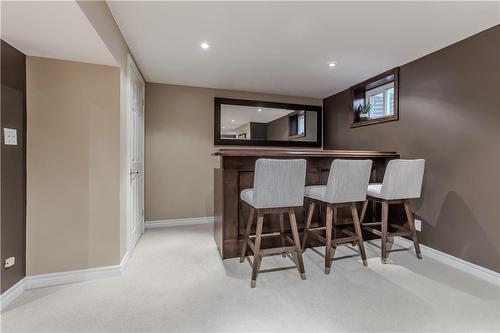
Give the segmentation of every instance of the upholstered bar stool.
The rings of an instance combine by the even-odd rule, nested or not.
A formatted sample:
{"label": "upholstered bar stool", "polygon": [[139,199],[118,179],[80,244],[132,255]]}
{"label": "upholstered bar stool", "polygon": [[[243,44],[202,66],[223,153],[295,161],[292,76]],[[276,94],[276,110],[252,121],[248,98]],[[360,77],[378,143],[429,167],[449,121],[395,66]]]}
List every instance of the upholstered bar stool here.
{"label": "upholstered bar stool", "polygon": [[[361,218],[362,225],[364,229],[381,237],[381,259],[382,263],[386,263],[387,257],[387,242],[389,237],[402,236],[411,236],[413,241],[417,258],[422,259],[412,211],[410,203],[410,199],[419,198],[421,191],[425,164],[425,160],[421,159],[409,160],[397,159],[389,161],[384,176],[382,184],[369,184],[367,191],[367,199],[364,204],[362,209]],[[388,212],[390,204],[403,204],[405,209],[407,221],[409,229],[396,224],[392,224],[388,223]],[[382,222],[363,223],[364,218],[369,200],[382,205]],[[389,232],[388,227],[398,230],[395,232]],[[373,228],[380,225],[380,230]]]}
{"label": "upholstered bar stool", "polygon": [[[241,249],[240,262],[244,261],[246,254],[247,246],[249,246],[254,255],[251,283],[251,288],[255,287],[262,257],[277,254],[293,253],[293,260],[299,271],[301,278],[305,280],[305,273],[300,242],[295,213],[295,208],[303,206],[306,171],[306,163],[305,159],[288,160],[266,159],[258,159],[255,164],[254,187],[242,191],[240,196],[242,200],[250,206],[250,212],[244,238],[244,242]],[[280,220],[280,235],[282,242],[282,247],[261,249],[261,241],[263,236],[273,236],[262,234],[264,219],[266,214],[279,214]],[[292,234],[292,238],[284,235],[284,213],[288,214]],[[254,214],[257,214],[256,235],[250,235]],[[252,242],[251,238],[255,238],[255,242]],[[286,246],[286,240],[290,245]]]}
{"label": "upholstered bar stool", "polygon": [[[332,260],[331,255],[331,248],[341,244],[352,243],[357,243],[359,248],[360,255],[365,266],[367,262],[356,204],[358,202],[364,202],[366,198],[366,190],[369,180],[372,164],[372,160],[345,160],[337,159],[332,162],[328,179],[327,185],[313,186],[307,186],[305,189],[305,196],[310,200],[307,216],[306,225],[304,233],[303,246],[305,248],[307,240],[309,234],[325,244],[325,273],[329,275]],[[336,238],[332,240],[333,220],[336,220],[337,208],[341,207],[349,207],[353,218],[355,232],[345,228],[339,231],[347,237]],[[315,207],[317,205],[326,205],[326,227],[310,228]],[[325,231],[325,237],[321,236],[318,231],[322,232]]]}

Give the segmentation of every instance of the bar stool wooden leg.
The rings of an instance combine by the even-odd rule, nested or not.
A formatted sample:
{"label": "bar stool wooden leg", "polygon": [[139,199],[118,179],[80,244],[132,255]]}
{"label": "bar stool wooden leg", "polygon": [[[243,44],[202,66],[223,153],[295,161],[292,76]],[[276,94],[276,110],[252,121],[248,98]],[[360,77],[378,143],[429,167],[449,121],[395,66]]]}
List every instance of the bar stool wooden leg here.
{"label": "bar stool wooden leg", "polygon": [[304,233],[302,244],[302,251],[305,251],[307,238],[308,236],[309,230],[314,212],[315,206],[315,202],[313,201],[311,201],[309,205],[305,228]]}
{"label": "bar stool wooden leg", "polygon": [[295,213],[294,209],[290,209],[289,212],[289,217],[292,234],[295,245],[297,261],[298,266],[301,278],[304,280],[306,279],[304,266],[302,254],[302,248],[300,243],[300,239],[297,225]]}
{"label": "bar stool wooden leg", "polygon": [[252,226],[254,214],[254,208],[250,207],[249,217],[246,228],[245,234],[241,251],[240,256],[240,263],[243,263],[246,256],[246,252],[248,244],[250,231]]}
{"label": "bar stool wooden leg", "polygon": [[362,211],[360,216],[360,220],[359,218],[361,224],[363,223],[367,208],[368,204],[368,200],[365,200],[362,207]]}
{"label": "bar stool wooden leg", "polygon": [[354,223],[356,234],[358,238],[357,243],[358,241],[358,246],[363,263],[364,266],[368,266],[364,245],[361,228],[359,218],[358,220],[357,208],[355,203],[352,203],[351,207],[351,211]]}
{"label": "bar stool wooden leg", "polygon": [[[282,248],[286,246],[286,242],[284,232],[284,217],[283,213],[279,213],[280,234]],[[282,255],[283,258],[285,258],[287,253],[283,252]]]}
{"label": "bar stool wooden leg", "polygon": [[412,238],[417,258],[422,259],[421,251],[420,250],[419,243],[416,231],[413,215],[411,207],[409,200],[405,200],[404,203],[407,218],[410,229],[412,234]]}
{"label": "bar stool wooden leg", "polygon": [[385,264],[387,259],[387,244],[388,222],[388,203],[386,202],[382,202],[382,213],[381,234],[382,232],[381,239],[381,261],[384,265]]}
{"label": "bar stool wooden leg", "polygon": [[332,206],[329,204],[327,204],[326,217],[326,225],[325,256],[325,274],[329,274],[331,269],[331,261],[332,261],[331,257],[332,235],[333,210]]}
{"label": "bar stool wooden leg", "polygon": [[262,212],[258,211],[258,214],[256,231],[255,246],[254,257],[252,273],[251,288],[255,288],[256,284],[257,275],[260,267],[260,262],[262,259],[260,255],[261,238],[262,232],[263,222],[263,218],[264,216]]}
{"label": "bar stool wooden leg", "polygon": [[[336,239],[338,238],[338,234],[337,229],[335,226],[337,225],[338,215],[338,208],[334,206],[333,205],[332,212],[333,216],[332,223],[332,239]],[[333,250],[331,255],[334,257],[335,255],[336,245],[331,246]],[[333,240],[332,243],[333,244]]]}

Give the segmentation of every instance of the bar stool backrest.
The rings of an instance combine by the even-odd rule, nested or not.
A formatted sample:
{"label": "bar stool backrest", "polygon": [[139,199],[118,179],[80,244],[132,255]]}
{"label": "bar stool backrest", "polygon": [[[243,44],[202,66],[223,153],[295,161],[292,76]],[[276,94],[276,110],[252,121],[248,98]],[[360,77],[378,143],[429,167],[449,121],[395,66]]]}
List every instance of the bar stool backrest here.
{"label": "bar stool backrest", "polygon": [[325,194],[325,201],[332,203],[357,202],[364,201],[366,197],[367,188],[371,171],[372,164],[372,160],[356,160],[336,159],[332,162],[331,166]]}
{"label": "bar stool backrest", "polygon": [[419,159],[407,160],[403,159],[396,159],[389,161],[389,162],[386,168],[381,190],[381,196],[385,199],[404,199],[419,198],[421,194],[421,190],[425,165],[425,159]]}
{"label": "bar stool backrest", "polygon": [[254,185],[254,202],[256,208],[276,208],[295,207],[303,205],[306,173],[306,159],[283,160],[277,159],[258,159],[255,166]]}

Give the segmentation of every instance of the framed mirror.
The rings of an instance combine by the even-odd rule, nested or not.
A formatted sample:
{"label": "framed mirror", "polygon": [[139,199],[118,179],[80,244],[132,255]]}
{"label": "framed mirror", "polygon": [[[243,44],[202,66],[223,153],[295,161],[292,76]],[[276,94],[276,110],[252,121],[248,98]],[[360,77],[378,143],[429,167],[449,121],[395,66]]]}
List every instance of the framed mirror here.
{"label": "framed mirror", "polygon": [[356,127],[376,124],[391,121],[399,120],[399,68],[395,68],[377,76],[351,87],[352,96],[353,118],[351,127]]}
{"label": "framed mirror", "polygon": [[235,99],[219,98],[215,97],[214,102],[214,145],[241,145],[266,146],[321,147],[322,133],[322,107],[318,106]]}

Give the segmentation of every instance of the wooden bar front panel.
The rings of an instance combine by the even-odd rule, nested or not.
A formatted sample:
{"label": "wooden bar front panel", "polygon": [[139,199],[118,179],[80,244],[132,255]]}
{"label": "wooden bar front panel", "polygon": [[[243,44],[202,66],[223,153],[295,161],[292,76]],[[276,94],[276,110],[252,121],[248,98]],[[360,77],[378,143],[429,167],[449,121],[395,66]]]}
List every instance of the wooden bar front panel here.
{"label": "wooden bar front panel", "polygon": [[[240,200],[239,194],[245,189],[253,187],[254,168],[256,159],[264,157],[286,159],[302,158],[307,160],[307,168],[306,185],[315,185],[326,184],[332,161],[337,158],[364,159],[373,159],[371,182],[381,182],[385,170],[385,166],[388,160],[400,157],[394,152],[363,152],[334,150],[330,151],[248,150],[229,149],[217,151],[214,155],[221,157],[221,167],[214,170],[215,187],[214,185],[215,194],[214,211],[215,209],[214,237],[221,255],[223,259],[238,257],[241,246],[249,211],[248,205]],[[271,232],[279,230],[279,223],[278,216],[265,215],[263,232]],[[299,230],[303,230],[305,217],[304,208],[299,208],[296,212]],[[339,209],[338,224],[344,220],[350,224],[351,218],[349,210]],[[272,237],[263,239],[263,247],[280,246],[280,239]],[[313,221],[324,220],[324,211],[317,209]],[[372,218],[373,214],[371,207],[367,212],[367,218]],[[289,229],[288,217],[285,215],[285,229]],[[319,245],[311,241],[309,246]],[[323,219],[318,218],[323,215]]]}

